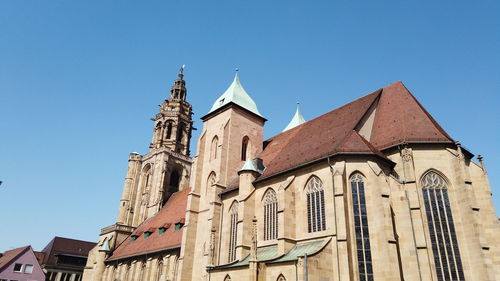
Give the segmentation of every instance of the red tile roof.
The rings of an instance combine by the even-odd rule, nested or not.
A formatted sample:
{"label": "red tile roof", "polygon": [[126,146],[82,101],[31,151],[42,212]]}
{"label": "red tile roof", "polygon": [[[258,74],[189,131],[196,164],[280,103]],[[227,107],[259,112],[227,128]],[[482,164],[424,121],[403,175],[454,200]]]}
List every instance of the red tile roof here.
{"label": "red tile roof", "polygon": [[[399,144],[411,142],[438,143],[453,143],[453,141],[413,96],[400,81],[392,84],[318,117],[303,124],[273,137],[266,141],[267,145],[264,150],[258,157],[262,159],[266,168],[264,172],[256,181],[260,181],[292,169],[338,154],[371,154],[395,165],[380,151]],[[370,141],[366,140],[354,130],[358,124],[367,113],[372,104],[376,105],[376,111]]]}
{"label": "red tile roof", "polygon": [[[130,236],[138,235],[136,240],[132,241],[130,237],[124,240],[107,260],[108,261],[115,260],[157,252],[169,249],[177,248],[181,246],[183,227],[178,231],[174,231],[176,223],[183,223],[186,211],[187,197],[189,189],[184,190],[174,193],[169,199],[164,207],[154,216],[143,222]],[[143,233],[149,230],[154,231],[146,240]],[[159,227],[168,227],[164,233],[159,235]]]}
{"label": "red tile roof", "polygon": [[452,139],[440,126],[415,98],[403,84],[399,81],[382,89],[380,99],[378,104],[370,142],[376,147],[380,149],[388,148],[398,144],[414,142],[423,143],[454,143]]}
{"label": "red tile roof", "polygon": [[22,247],[11,250],[4,252],[2,256],[0,258],[0,269],[1,271],[4,267],[9,265],[15,258],[19,256],[23,253],[27,251],[32,247],[30,246],[26,246]]}
{"label": "red tile roof", "polygon": [[87,257],[90,250],[95,247],[96,243],[92,242],[66,238],[60,237],[54,237],[47,245],[42,251],[45,255],[44,257],[43,264],[48,264],[52,265],[56,264],[57,259],[55,255],[62,254],[76,255],[78,256]]}

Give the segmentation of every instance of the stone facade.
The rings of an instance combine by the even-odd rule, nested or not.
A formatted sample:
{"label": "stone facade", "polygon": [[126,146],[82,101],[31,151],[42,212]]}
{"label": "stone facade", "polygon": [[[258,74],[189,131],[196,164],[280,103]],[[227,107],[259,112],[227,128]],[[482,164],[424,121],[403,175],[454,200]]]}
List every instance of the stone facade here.
{"label": "stone facade", "polygon": [[[117,224],[102,231],[99,246],[103,247],[106,238],[113,242],[108,252],[95,250],[83,278],[89,281],[138,280],[285,281],[437,280],[500,280],[500,226],[493,206],[487,173],[481,161],[472,161],[473,155],[450,137],[444,131],[400,82],[393,84],[267,140],[263,140],[264,119],[255,108],[248,109],[237,95],[244,95],[239,79],[235,80],[229,89],[241,89],[224,93],[220,108],[215,106],[203,119],[203,128],[197,144],[197,154],[193,162],[188,158],[187,145],[172,149],[159,142],[164,133],[155,133],[149,155],[131,155]],[[109,260],[110,252],[146,219],[153,216],[162,208],[165,180],[169,174],[169,167],[182,167],[179,189],[189,188],[181,245],[168,250],[133,256],[127,259]],[[152,166],[151,187],[146,184],[147,164]],[[155,119],[156,124],[164,121],[162,114]]]}

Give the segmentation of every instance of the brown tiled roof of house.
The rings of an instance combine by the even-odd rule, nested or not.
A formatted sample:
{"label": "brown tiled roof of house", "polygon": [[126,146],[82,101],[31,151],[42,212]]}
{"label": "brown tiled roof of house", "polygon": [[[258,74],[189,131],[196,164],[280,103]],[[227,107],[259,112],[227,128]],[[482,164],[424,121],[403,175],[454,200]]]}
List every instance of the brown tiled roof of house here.
{"label": "brown tiled roof of house", "polygon": [[32,247],[30,246],[26,246],[18,248],[4,252],[2,256],[0,258],[0,270],[1,270],[6,266],[10,264],[14,259]]}
{"label": "brown tiled roof of house", "polygon": [[87,257],[90,250],[95,247],[96,243],[92,242],[60,237],[55,236],[47,245],[42,251],[45,255],[44,257],[43,264],[47,264],[52,265],[56,264],[57,259],[55,255],[66,254]]}
{"label": "brown tiled roof of house", "polygon": [[45,253],[36,251],[34,251],[34,254],[39,264],[42,264],[45,257]]}
{"label": "brown tiled roof of house", "polygon": [[[395,165],[380,151],[400,144],[412,142],[427,143],[453,143],[453,141],[413,96],[402,83],[399,81],[374,92],[271,138],[266,141],[267,145],[264,150],[258,157],[262,159],[266,168],[257,181],[261,181],[281,173],[334,155],[345,154],[371,154]],[[370,142],[361,136],[355,129],[369,110],[372,105],[376,106],[375,117],[372,128]]]}
{"label": "brown tiled roof of house", "polygon": [[[135,256],[158,252],[170,249],[177,248],[181,246],[183,227],[179,231],[175,231],[175,223],[184,223],[187,200],[189,189],[184,190],[174,193],[169,199],[164,207],[154,216],[148,219],[138,226],[131,236],[137,235],[135,242],[129,237],[117,247],[107,261],[117,260]],[[159,227],[168,227],[163,234],[159,234]],[[153,231],[149,237],[145,238],[144,232]]]}

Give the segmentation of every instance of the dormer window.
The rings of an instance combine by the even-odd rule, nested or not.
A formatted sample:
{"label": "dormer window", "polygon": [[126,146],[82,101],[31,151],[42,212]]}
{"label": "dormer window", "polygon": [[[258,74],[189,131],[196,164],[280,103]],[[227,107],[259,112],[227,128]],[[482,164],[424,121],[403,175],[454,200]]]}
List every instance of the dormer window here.
{"label": "dormer window", "polygon": [[151,234],[156,230],[153,228],[149,228],[148,230],[144,232],[144,239],[147,239],[150,235],[151,237]]}
{"label": "dormer window", "polygon": [[170,228],[171,224],[172,223],[167,223],[159,227],[159,235],[161,235],[165,233],[168,228]]}
{"label": "dormer window", "polygon": [[182,228],[184,224],[182,223],[177,223],[176,222],[174,231],[177,232]]}
{"label": "dormer window", "polygon": [[131,240],[132,242],[136,240],[138,239],[136,238],[140,237],[136,234],[132,235],[131,236]]}
{"label": "dormer window", "polygon": [[186,219],[182,218],[176,223],[175,222],[175,226],[174,231],[176,232],[180,231],[180,229],[184,226],[185,220]]}

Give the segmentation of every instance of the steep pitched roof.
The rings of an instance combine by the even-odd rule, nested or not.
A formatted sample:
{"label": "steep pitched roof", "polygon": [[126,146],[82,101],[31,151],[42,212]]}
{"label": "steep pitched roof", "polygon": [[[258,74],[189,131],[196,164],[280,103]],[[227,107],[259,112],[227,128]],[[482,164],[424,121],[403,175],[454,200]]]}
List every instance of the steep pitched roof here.
{"label": "steep pitched roof", "polygon": [[259,181],[284,171],[289,170],[331,155],[340,152],[338,149],[343,143],[346,149],[348,148],[344,142],[345,137],[351,132],[367,110],[377,97],[382,90],[378,90],[368,95],[358,99],[339,108],[322,115],[305,123],[271,138],[266,141],[268,144],[264,150],[258,157],[263,159],[266,168],[263,174],[259,177]]}
{"label": "steep pitched roof", "polygon": [[[298,126],[275,136],[264,142],[266,145],[264,150],[258,157],[262,159],[266,168],[261,176],[256,181],[260,181],[289,170],[338,154],[371,154],[382,159],[392,165],[395,165],[380,151],[396,145],[410,142],[429,143],[453,143],[453,141],[413,96],[400,81],[394,83]],[[377,105],[369,142],[355,130],[372,105]]]}
{"label": "steep pitched roof", "polygon": [[426,143],[454,143],[452,139],[423,107],[402,83],[403,82],[399,81],[382,89],[381,96],[377,108],[370,142],[376,147],[380,149],[384,149],[398,144],[411,142]]}
{"label": "steep pitched roof", "polygon": [[236,104],[249,111],[261,117],[262,117],[259,111],[258,111],[256,103],[252,99],[245,90],[241,84],[238,75],[236,73],[233,81],[226,91],[215,101],[211,109],[207,115],[213,112],[227,104],[232,103]]}
{"label": "steep pitched roof", "polygon": [[11,250],[4,252],[2,256],[0,258],[0,269],[1,271],[4,267],[9,265],[14,260],[19,256],[30,249],[32,247],[30,246],[25,246],[23,247],[22,247]]}
{"label": "steep pitched roof", "polygon": [[78,256],[87,257],[90,250],[95,247],[96,243],[92,242],[60,237],[56,236],[50,241],[42,251],[45,255],[44,256],[43,264],[56,264],[57,259],[55,255],[63,254],[74,255]]}
{"label": "steep pitched roof", "polygon": [[[175,232],[175,223],[184,223],[187,200],[189,189],[184,190],[174,193],[169,199],[164,207],[154,216],[148,219],[138,226],[137,229],[129,236],[139,236],[134,241],[129,237],[122,242],[114,251],[107,261],[117,260],[125,258],[147,254],[180,247],[182,239],[183,228]],[[163,234],[159,234],[159,228],[163,226],[167,228]],[[150,236],[145,239],[144,232],[152,232]]]}

